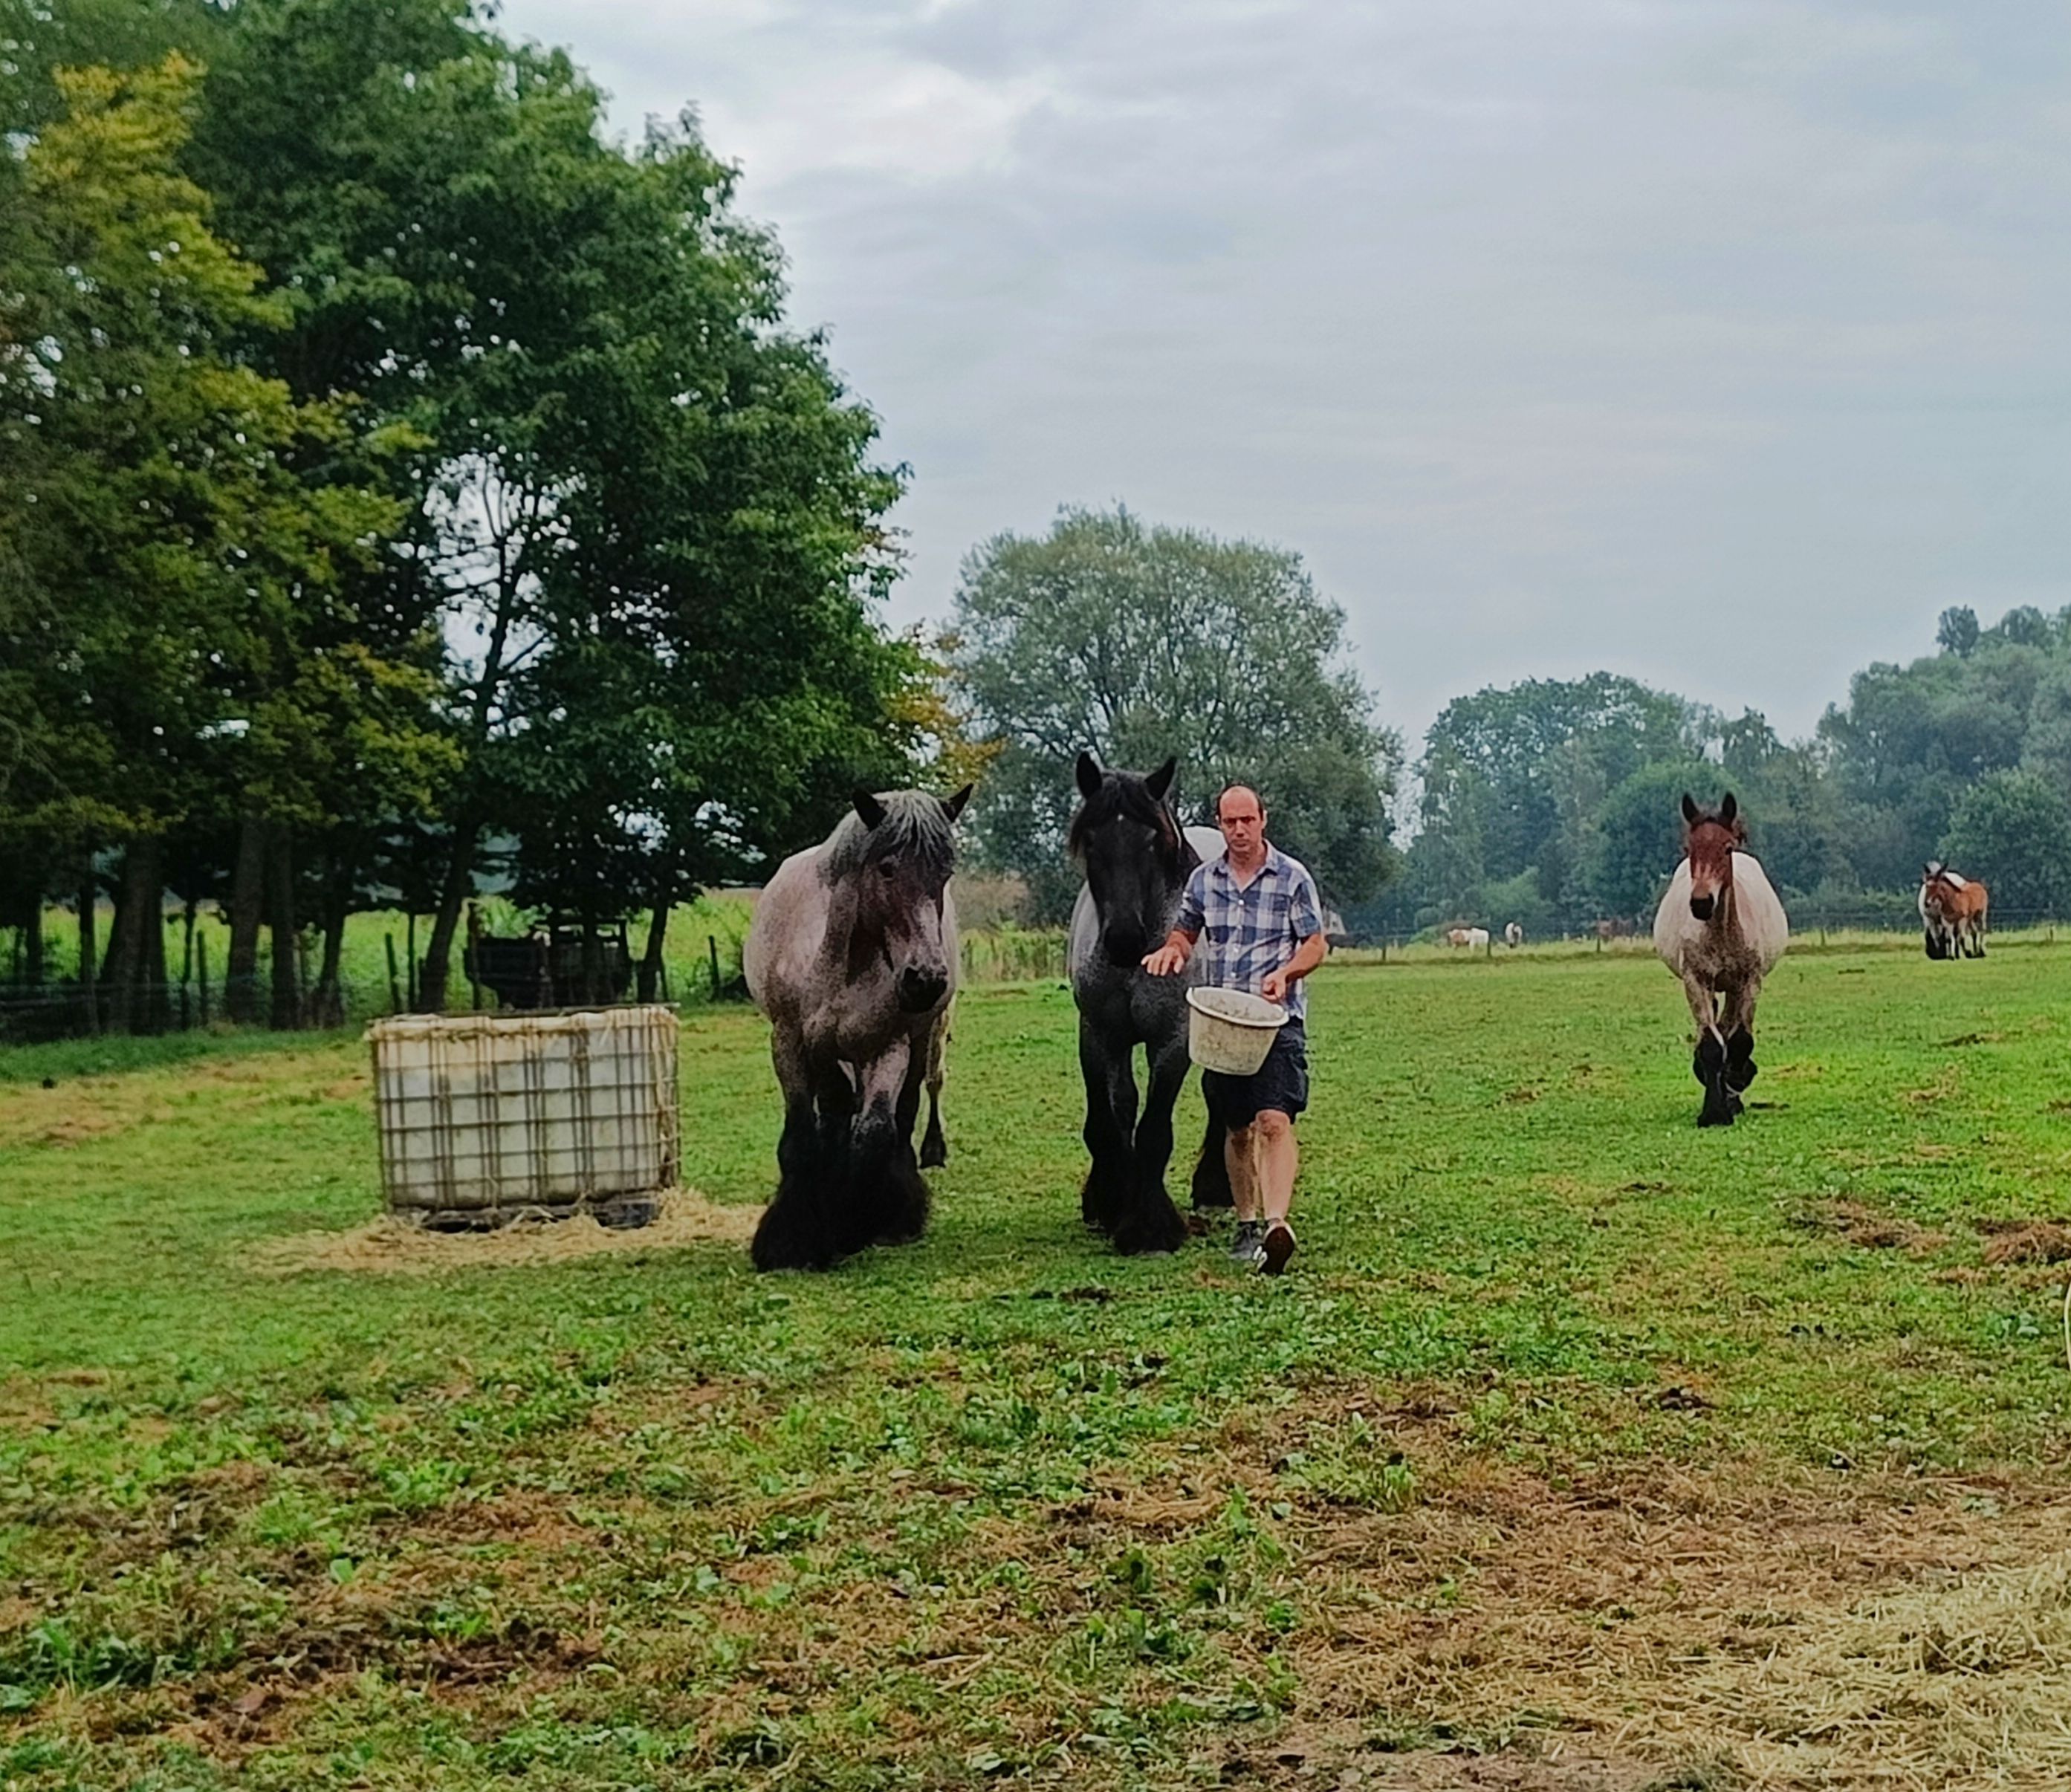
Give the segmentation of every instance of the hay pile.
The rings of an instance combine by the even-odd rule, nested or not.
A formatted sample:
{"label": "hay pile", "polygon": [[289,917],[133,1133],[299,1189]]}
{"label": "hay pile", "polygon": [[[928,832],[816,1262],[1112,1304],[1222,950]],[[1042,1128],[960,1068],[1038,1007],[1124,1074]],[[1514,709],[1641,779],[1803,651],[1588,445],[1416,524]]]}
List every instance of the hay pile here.
{"label": "hay pile", "polygon": [[621,1230],[607,1229],[586,1214],[567,1218],[527,1215],[492,1232],[458,1233],[435,1232],[402,1217],[386,1214],[345,1232],[301,1234],[265,1241],[253,1249],[248,1261],[261,1273],[284,1275],[314,1270],[383,1273],[429,1273],[470,1269],[520,1267],[564,1262],[593,1255],[666,1250],[713,1241],[745,1245],[762,1211],[753,1205],[717,1205],[695,1191],[679,1187],[661,1195],[657,1217],[646,1227]]}
{"label": "hay pile", "polygon": [[1789,1642],[1761,1661],[1708,1666],[1669,1692],[1674,1715],[1660,1726],[1687,1750],[1692,1744],[1733,1761],[1749,1788],[1871,1785],[1928,1790],[1959,1786],[2057,1787],[2071,1785],[2071,1550],[2026,1568],[1980,1572],[1944,1587],[1917,1591],[1809,1620]]}

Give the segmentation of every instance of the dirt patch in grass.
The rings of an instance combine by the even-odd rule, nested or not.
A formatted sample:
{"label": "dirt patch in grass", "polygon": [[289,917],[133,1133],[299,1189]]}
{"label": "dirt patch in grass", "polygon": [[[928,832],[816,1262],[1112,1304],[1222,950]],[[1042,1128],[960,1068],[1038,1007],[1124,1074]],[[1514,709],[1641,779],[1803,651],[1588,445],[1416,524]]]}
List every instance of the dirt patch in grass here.
{"label": "dirt patch in grass", "polygon": [[562,1262],[594,1255],[673,1249],[715,1241],[745,1245],[760,1218],[759,1208],[715,1204],[694,1190],[676,1189],[662,1195],[656,1218],[645,1228],[609,1229],[586,1214],[568,1218],[522,1218],[493,1232],[438,1233],[395,1216],[385,1215],[343,1232],[301,1234],[264,1241],[243,1254],[243,1261],[263,1274],[285,1275],[313,1271],[375,1273],[433,1273],[476,1268],[513,1268]]}
{"label": "dirt patch in grass", "polygon": [[1983,1223],[1979,1229],[1987,1233],[1982,1260],[1988,1266],[2049,1265],[2071,1261],[2071,1225],[2058,1220]]}
{"label": "dirt patch in grass", "polygon": [[1812,1209],[1801,1223],[1809,1229],[1831,1231],[1858,1248],[1870,1249],[1899,1249],[1917,1257],[1929,1256],[1948,1245],[1948,1235],[1943,1231],[1923,1228],[1907,1220],[1858,1202],[1843,1199],[1824,1203]]}

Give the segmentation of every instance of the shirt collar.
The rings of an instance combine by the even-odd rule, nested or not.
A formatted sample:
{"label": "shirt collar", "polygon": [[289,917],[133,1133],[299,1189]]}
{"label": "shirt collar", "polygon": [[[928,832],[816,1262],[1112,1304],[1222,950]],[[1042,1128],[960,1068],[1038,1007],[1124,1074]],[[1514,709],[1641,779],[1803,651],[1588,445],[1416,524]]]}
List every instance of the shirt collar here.
{"label": "shirt collar", "polygon": [[[1252,880],[1254,886],[1260,879],[1277,873],[1286,863],[1285,855],[1269,843],[1267,854],[1264,863]],[[1233,884],[1236,876],[1232,867],[1226,853],[1213,861],[1213,869]]]}

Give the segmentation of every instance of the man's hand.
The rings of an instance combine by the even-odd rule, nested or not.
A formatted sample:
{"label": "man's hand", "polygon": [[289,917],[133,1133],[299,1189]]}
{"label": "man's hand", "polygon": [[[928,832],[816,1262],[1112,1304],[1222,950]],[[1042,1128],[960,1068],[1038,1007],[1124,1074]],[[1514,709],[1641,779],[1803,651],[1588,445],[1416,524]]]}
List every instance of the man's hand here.
{"label": "man's hand", "polygon": [[1176,974],[1184,968],[1187,955],[1175,945],[1167,943],[1146,955],[1142,962],[1143,969],[1152,976],[1167,976]]}
{"label": "man's hand", "polygon": [[1285,1003],[1289,985],[1285,968],[1268,972],[1261,981],[1261,990],[1265,999],[1277,1003]]}

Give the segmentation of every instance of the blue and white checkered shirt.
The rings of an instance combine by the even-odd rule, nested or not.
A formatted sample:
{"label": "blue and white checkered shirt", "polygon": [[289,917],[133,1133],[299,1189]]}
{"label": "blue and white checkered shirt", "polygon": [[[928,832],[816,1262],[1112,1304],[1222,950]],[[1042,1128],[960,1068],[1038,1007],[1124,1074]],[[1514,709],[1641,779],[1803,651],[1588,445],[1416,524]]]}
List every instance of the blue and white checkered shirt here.
{"label": "blue and white checkered shirt", "polygon": [[[1298,859],[1269,846],[1265,863],[1249,885],[1241,887],[1225,857],[1198,866],[1190,877],[1175,921],[1178,929],[1198,937],[1197,949],[1204,954],[1204,982],[1214,986],[1259,994],[1266,974],[1286,966],[1302,941],[1323,930],[1320,903],[1312,875]],[[1289,990],[1286,1006],[1294,1019],[1306,1015],[1305,982],[1298,980]]]}

